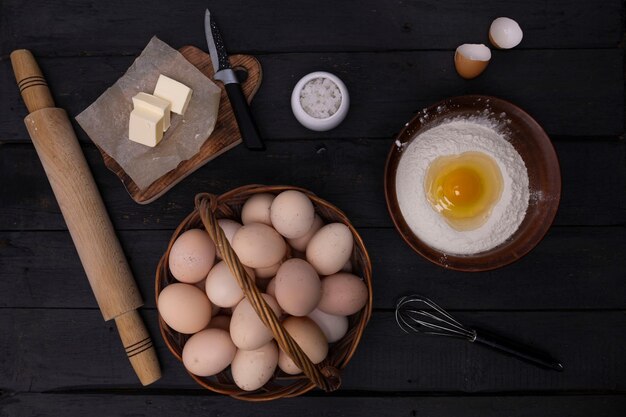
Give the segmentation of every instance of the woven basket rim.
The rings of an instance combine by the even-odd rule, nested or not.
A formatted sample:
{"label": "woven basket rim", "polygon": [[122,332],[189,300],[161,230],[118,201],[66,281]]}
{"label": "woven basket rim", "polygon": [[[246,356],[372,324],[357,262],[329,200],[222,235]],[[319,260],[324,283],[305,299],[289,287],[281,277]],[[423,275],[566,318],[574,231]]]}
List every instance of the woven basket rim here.
{"label": "woven basket rim", "polygon": [[[232,205],[239,205],[254,194],[265,193],[277,194],[287,190],[296,190],[302,192],[310,198],[315,207],[316,213],[331,213],[334,218],[329,221],[325,218],[325,222],[340,222],[345,224],[350,230],[354,239],[353,263],[357,261],[361,269],[352,273],[361,277],[368,290],[368,297],[366,305],[354,315],[348,333],[341,340],[330,347],[328,358],[311,370],[331,378],[339,378],[338,374],[333,376],[333,371],[337,372],[345,367],[354,354],[371,315],[373,298],[371,261],[362,239],[343,211],[306,189],[287,185],[273,185],[251,184],[232,189],[218,196],[211,195],[212,209],[207,211],[232,211]],[[274,375],[270,382],[257,391],[247,392],[240,389],[229,380],[228,369],[214,377],[204,378],[188,373],[199,385],[211,391],[248,401],[266,401],[280,398],[295,397],[314,389],[317,385],[302,374],[295,376]],[[159,261],[155,278],[155,300],[163,288],[174,280],[169,272],[168,259],[171,248],[174,242],[183,232],[192,228],[207,229],[200,218],[198,203],[199,199],[204,198],[209,194],[201,193],[196,196],[196,206],[192,212],[188,214],[173,232],[167,249]],[[186,338],[169,328],[159,314],[159,330],[168,349],[178,361],[182,361],[182,347]],[[289,385],[275,385],[275,381],[283,382],[289,380],[294,380]],[[236,218],[240,222],[240,216],[217,216],[219,218]],[[172,340],[176,335],[178,342]],[[214,228],[221,230],[218,225]],[[271,328],[276,336],[275,329]]]}

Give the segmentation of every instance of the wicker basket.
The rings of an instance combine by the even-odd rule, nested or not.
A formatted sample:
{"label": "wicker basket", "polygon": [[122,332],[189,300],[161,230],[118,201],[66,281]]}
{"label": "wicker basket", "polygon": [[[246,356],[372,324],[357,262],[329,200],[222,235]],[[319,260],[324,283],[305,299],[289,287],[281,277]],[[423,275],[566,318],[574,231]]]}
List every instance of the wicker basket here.
{"label": "wicker basket", "polygon": [[[177,237],[187,230],[194,228],[204,228],[216,243],[230,269],[262,321],[271,329],[280,348],[290,356],[303,373],[295,376],[285,374],[277,368],[275,375],[266,385],[257,391],[247,392],[236,386],[228,369],[213,377],[200,377],[190,374],[197,383],[209,390],[247,401],[264,401],[287,397],[297,396],[309,391],[317,386],[328,392],[336,390],[341,382],[339,371],[345,367],[353,355],[360,340],[371,314],[372,302],[371,262],[362,240],[343,212],[334,206],[304,189],[288,186],[247,185],[230,191],[220,196],[205,194],[196,194],[194,211],[186,217],[173,234],[166,252],[160,260],[156,275],[155,294],[157,298],[162,289],[175,281],[168,268],[168,260],[171,248]],[[282,327],[278,319],[265,302],[255,284],[247,275],[224,235],[216,220],[220,218],[228,218],[239,221],[243,203],[254,194],[263,193],[277,194],[286,190],[297,190],[306,194],[314,204],[316,212],[326,223],[339,222],[348,226],[354,236],[354,248],[351,260],[354,273],[362,277],[368,289],[368,301],[361,311],[350,317],[349,330],[341,340],[331,345],[326,359],[315,366]],[[181,334],[173,330],[159,317],[160,331],[169,349],[179,361],[182,361],[182,350],[186,340],[191,336]]]}

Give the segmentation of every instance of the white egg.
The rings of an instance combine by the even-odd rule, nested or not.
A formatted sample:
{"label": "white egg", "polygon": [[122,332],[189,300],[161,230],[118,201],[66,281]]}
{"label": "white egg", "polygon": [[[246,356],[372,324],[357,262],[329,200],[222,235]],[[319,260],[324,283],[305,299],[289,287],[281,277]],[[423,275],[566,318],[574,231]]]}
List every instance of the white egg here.
{"label": "white egg", "polygon": [[[234,307],[243,299],[244,294],[236,279],[232,274],[227,264],[222,260],[210,270],[205,283],[205,290],[207,295],[211,302],[220,307]],[[254,280],[255,276],[254,272],[252,268],[244,267],[249,276]]]}
{"label": "white egg", "polygon": [[523,32],[520,26],[515,20],[505,17],[499,17],[492,22],[489,32],[489,39],[494,46],[501,49],[511,49],[518,45],[522,40],[523,36]]}
{"label": "white egg", "polygon": [[310,318],[318,325],[326,337],[329,343],[333,343],[341,339],[347,332],[349,326],[348,317],[329,314],[315,308],[308,316]]}

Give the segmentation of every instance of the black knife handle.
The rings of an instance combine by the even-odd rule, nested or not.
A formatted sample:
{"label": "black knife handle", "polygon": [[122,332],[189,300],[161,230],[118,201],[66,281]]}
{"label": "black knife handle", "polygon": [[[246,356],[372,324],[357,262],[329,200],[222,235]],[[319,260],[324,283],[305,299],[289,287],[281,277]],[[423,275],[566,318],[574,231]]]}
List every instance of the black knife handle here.
{"label": "black knife handle", "polygon": [[224,85],[230,102],[244,143],[247,148],[251,150],[264,150],[265,148],[251,114],[249,106],[239,83],[229,83]]}
{"label": "black knife handle", "polygon": [[525,345],[520,344],[511,340],[500,337],[482,330],[475,329],[476,334],[474,342],[488,347],[492,349],[509,355],[538,366],[559,371],[563,371],[563,365],[557,360],[553,358],[548,354]]}

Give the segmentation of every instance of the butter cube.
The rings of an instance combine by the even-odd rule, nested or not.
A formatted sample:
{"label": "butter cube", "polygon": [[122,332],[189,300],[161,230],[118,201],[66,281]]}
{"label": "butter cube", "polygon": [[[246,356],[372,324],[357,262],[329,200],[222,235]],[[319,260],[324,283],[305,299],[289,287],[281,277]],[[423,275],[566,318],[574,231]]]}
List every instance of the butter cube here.
{"label": "butter cube", "polygon": [[161,74],[159,77],[155,88],[154,95],[171,102],[171,111],[178,114],[183,115],[185,112],[189,104],[192,92],[190,88],[179,82]]}
{"label": "butter cube", "polygon": [[167,131],[170,126],[170,119],[171,103],[167,100],[142,92],[140,92],[132,98],[135,110],[137,108],[141,108],[161,114],[163,118],[163,131]]}
{"label": "butter cube", "polygon": [[144,108],[136,108],[130,113],[129,130],[129,139],[133,141],[147,146],[154,147],[160,142],[163,136],[163,118],[161,114]]}

